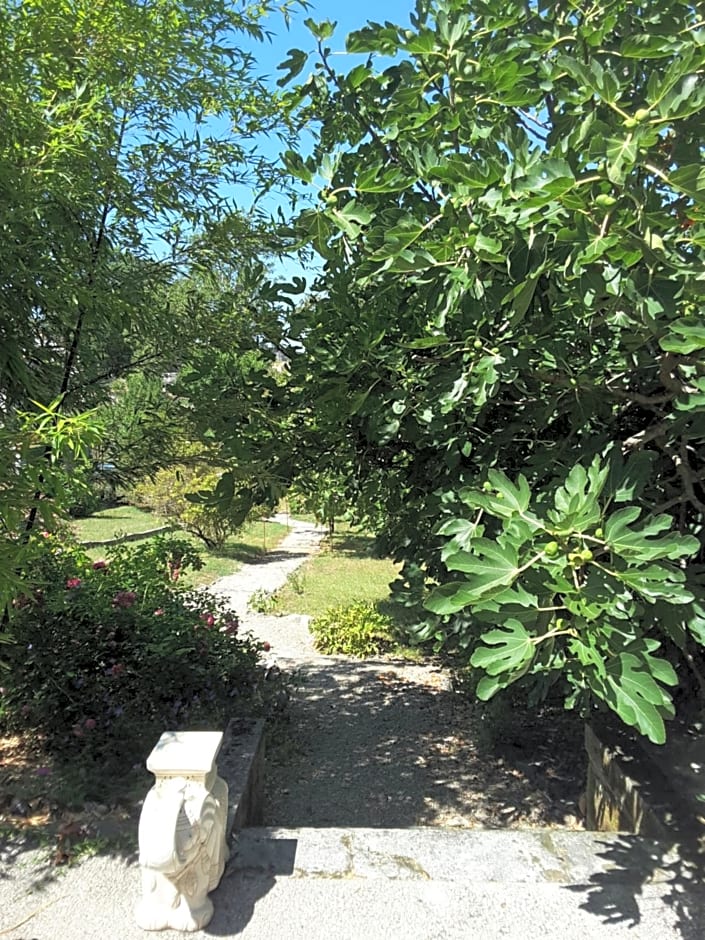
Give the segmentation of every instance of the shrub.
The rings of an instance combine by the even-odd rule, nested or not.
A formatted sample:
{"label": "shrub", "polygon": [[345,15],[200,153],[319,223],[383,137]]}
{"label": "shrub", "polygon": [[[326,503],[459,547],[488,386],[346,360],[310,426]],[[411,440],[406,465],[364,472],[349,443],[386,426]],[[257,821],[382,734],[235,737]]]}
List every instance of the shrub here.
{"label": "shrub", "polygon": [[394,629],[392,620],[379,612],[373,604],[360,602],[351,605],[331,608],[323,615],[313,620],[311,626],[316,648],[326,654],[340,653],[363,658],[387,652],[394,644]]}
{"label": "shrub", "polygon": [[152,479],[145,479],[135,486],[131,493],[131,498],[138,506],[151,510],[202,540],[208,548],[221,548],[229,536],[235,533],[242,525],[246,516],[237,500],[233,500],[227,506],[206,501],[193,501],[194,494],[216,490],[223,471],[202,464],[194,465],[180,465],[159,470]]}
{"label": "shrub", "polygon": [[49,535],[39,559],[31,587],[14,601],[13,644],[3,649],[5,661],[0,714],[7,730],[38,732],[49,751],[57,756],[99,762],[102,772],[139,763],[163,729],[222,727],[227,717],[261,711],[263,668],[260,658],[264,645],[238,633],[238,619],[222,602],[204,593],[183,590],[173,581],[175,559],[181,569],[199,562],[188,543],[172,538],[156,539],[147,544],[131,547],[118,545],[105,561],[92,562],[76,545]]}
{"label": "shrub", "polygon": [[276,592],[272,592],[261,589],[257,589],[251,596],[248,603],[248,607],[251,611],[262,614],[269,614],[273,613],[277,610],[278,600]]}

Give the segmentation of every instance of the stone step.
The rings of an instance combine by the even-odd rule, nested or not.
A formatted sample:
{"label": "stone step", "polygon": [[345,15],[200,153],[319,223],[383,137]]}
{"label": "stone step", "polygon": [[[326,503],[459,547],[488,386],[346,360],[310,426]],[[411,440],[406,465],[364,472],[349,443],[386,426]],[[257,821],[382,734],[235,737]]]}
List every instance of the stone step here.
{"label": "stone step", "polygon": [[641,884],[647,872],[651,885],[671,880],[673,857],[656,841],[618,834],[550,829],[528,830],[462,829],[248,828],[238,834],[230,866],[232,870],[298,878],[416,880],[469,884],[534,884],[579,885],[608,875],[612,884]]}
{"label": "stone step", "polygon": [[552,830],[334,829],[251,828],[240,832],[227,874],[215,895],[216,915],[210,929],[219,936],[230,936],[228,928],[244,940],[377,940],[574,940],[671,940],[703,937],[705,898],[701,881],[691,881],[678,856],[654,841],[624,835]]}
{"label": "stone step", "polygon": [[[162,935],[169,940],[220,938],[227,940],[512,940],[699,940],[705,935],[705,894],[702,883],[677,856],[666,857],[658,844],[635,837],[560,831],[500,830],[242,829],[221,883],[211,896],[216,912],[206,929],[190,934],[170,930]],[[3,859],[0,881],[0,931],[3,940],[144,940],[148,935],[135,924],[134,907],[140,895],[140,874],[136,859],[101,854],[57,876],[40,852],[18,851]]]}

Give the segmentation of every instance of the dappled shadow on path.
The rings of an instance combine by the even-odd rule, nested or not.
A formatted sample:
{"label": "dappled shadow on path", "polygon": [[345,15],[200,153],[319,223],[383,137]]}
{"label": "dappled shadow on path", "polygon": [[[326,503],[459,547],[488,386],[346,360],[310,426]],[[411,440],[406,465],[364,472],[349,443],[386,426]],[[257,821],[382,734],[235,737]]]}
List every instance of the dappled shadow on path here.
{"label": "dappled shadow on path", "polygon": [[264,566],[275,563],[288,561],[296,559],[303,559],[310,556],[310,552],[298,551],[283,551],[275,549],[260,556],[247,559],[247,564],[255,566]]}
{"label": "dappled shadow on path", "polygon": [[267,825],[366,827],[574,825],[579,794],[584,785],[585,767],[581,725],[571,717],[543,722],[518,714],[500,740],[492,738],[482,720],[482,712],[464,695],[449,690],[442,671],[381,661],[359,662],[330,657],[302,667],[303,684],[291,703],[290,735],[269,754],[265,817]]}
{"label": "dappled shadow on path", "polygon": [[608,925],[624,925],[637,928],[641,920],[642,896],[646,895],[654,885],[663,889],[659,892],[659,902],[672,909],[679,934],[684,940],[701,940],[705,935],[705,859],[702,846],[694,839],[679,843],[645,840],[637,836],[623,835],[616,841],[606,841],[600,856],[609,870],[594,873],[586,884],[568,886],[566,890],[586,896],[580,906],[585,910],[600,917]]}

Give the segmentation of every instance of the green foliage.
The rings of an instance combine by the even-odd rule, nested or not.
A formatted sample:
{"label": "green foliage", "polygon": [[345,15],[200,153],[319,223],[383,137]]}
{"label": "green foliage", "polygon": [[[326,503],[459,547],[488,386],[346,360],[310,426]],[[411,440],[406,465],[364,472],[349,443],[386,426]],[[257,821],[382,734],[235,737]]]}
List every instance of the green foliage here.
{"label": "green foliage", "polygon": [[152,376],[139,372],[117,380],[111,385],[111,400],[98,410],[105,430],[100,447],[93,450],[95,484],[103,482],[106,489],[126,488],[162,468],[176,462],[186,434],[183,420],[179,413],[177,401],[166,392],[163,376]]}
{"label": "green foliage", "polygon": [[[567,681],[573,703],[591,694],[617,712],[623,720],[659,744],[666,739],[663,718],[673,716],[672,698],[666,688],[679,682],[671,663],[654,655],[663,642],[649,635],[647,625],[655,604],[682,607],[695,601],[681,563],[701,548],[697,538],[672,532],[672,520],[665,515],[640,520],[643,511],[636,505],[619,506],[630,498],[623,483],[634,478],[634,462],[603,464],[597,457],[586,470],[578,463],[562,485],[534,502],[526,480],[522,475],[515,484],[499,471],[489,471],[490,491],[467,489],[460,496],[477,523],[469,541],[461,518],[442,524],[441,534],[452,535],[442,551],[447,570],[465,574],[463,581],[447,581],[433,590],[425,603],[429,610],[444,617],[469,607],[473,623],[461,638],[465,646],[478,638],[470,663],[487,674],[478,683],[477,695],[485,699],[529,674],[547,690],[560,677]],[[428,626],[419,633],[425,639],[435,628]]]}
{"label": "green foliage", "polygon": [[[317,204],[300,212],[293,230],[324,259],[310,297],[289,317],[293,341],[289,390],[299,390],[298,421],[307,430],[301,448],[332,456],[344,474],[347,498],[404,568],[395,596],[406,605],[420,604],[434,588],[420,634],[462,646],[487,676],[481,688],[485,697],[513,679],[531,686],[539,699],[554,680],[565,691],[567,705],[604,704],[654,740],[664,739],[663,719],[674,710],[667,688],[678,682],[681,700],[697,693],[705,663],[700,607],[703,585],[705,335],[700,324],[705,254],[702,122],[705,115],[705,32],[692,3],[623,0],[603,6],[421,0],[407,28],[374,22],[348,37],[347,50],[367,57],[346,74],[336,73],[326,30],[314,32],[316,66],[289,97],[303,125],[320,127],[313,151],[286,155],[286,167],[306,185],[320,184]],[[301,74],[307,52],[291,51],[285,69]]]}
{"label": "green foliage", "polygon": [[147,479],[136,485],[131,492],[131,498],[140,506],[152,510],[161,517],[174,523],[203,541],[210,548],[221,548],[229,537],[243,525],[252,504],[232,500],[228,503],[203,499],[194,502],[193,494],[203,493],[207,494],[217,489],[222,478],[222,471],[203,464],[187,465],[181,464],[176,466],[159,470],[152,480]]}
{"label": "green foliage", "polygon": [[270,592],[263,589],[257,589],[251,596],[248,603],[248,608],[252,611],[262,614],[271,614],[277,612],[277,598],[276,593]]}
{"label": "green foliage", "polygon": [[4,728],[40,734],[48,749],[65,760],[97,761],[105,774],[132,766],[165,728],[219,727],[230,715],[256,710],[263,670],[260,661],[261,645],[247,636],[238,636],[238,618],[219,601],[205,594],[180,590],[174,581],[174,571],[198,564],[198,558],[183,540],[163,538],[132,548],[123,545],[112,550],[106,561],[92,562],[77,546],[48,535],[36,564],[33,585],[15,600],[15,642],[7,648],[0,711]]}
{"label": "green foliage", "polygon": [[350,509],[344,494],[345,485],[343,475],[328,467],[318,472],[309,469],[305,475],[298,478],[294,486],[287,494],[287,498],[294,511],[300,510],[313,515],[317,522],[327,526],[329,535],[334,534],[336,520],[345,517]]}
{"label": "green foliage", "polygon": [[173,314],[166,289],[172,280],[212,249],[206,231],[239,258],[244,224],[221,195],[224,184],[264,182],[267,166],[249,155],[242,139],[256,130],[283,129],[277,99],[251,74],[252,58],[239,47],[238,36],[265,38],[260,19],[271,9],[268,3],[238,8],[227,0],[199,0],[186,6],[176,0],[146,6],[118,0],[107,7],[82,1],[38,0],[20,4],[3,0],[0,35],[4,52],[0,73],[0,93],[6,117],[0,129],[0,188],[6,205],[0,259],[3,274],[1,391],[7,404],[24,403],[28,392],[40,401],[69,393],[72,408],[136,360],[143,362],[182,347],[189,322],[173,330]]}
{"label": "green foliage", "polygon": [[100,432],[91,413],[73,417],[59,415],[55,404],[47,408],[35,404],[35,411],[16,415],[14,421],[0,428],[0,523],[2,527],[0,542],[0,610],[11,614],[10,600],[24,589],[24,572],[31,569],[37,549],[41,544],[32,534],[32,529],[54,528],[57,513],[66,502],[66,479],[75,480],[72,492],[81,491],[80,474],[88,465],[87,448]]}
{"label": "green foliage", "polygon": [[[51,447],[60,445],[61,419],[125,394],[117,416],[103,413],[114,434],[95,457],[99,468],[111,463],[123,481],[150,472],[167,460],[174,427],[174,402],[150,389],[138,420],[138,390],[111,386],[116,377],[146,370],[154,381],[179,368],[194,346],[209,347],[231,318],[242,319],[243,299],[233,310],[234,271],[252,260],[261,245],[262,222],[239,213],[223,193],[234,184],[266,185],[276,175],[266,161],[252,155],[243,141],[255,132],[279,130],[286,137],[279,101],[252,73],[253,57],[242,49],[238,37],[265,38],[261,19],[275,8],[267,2],[243,6],[224,0],[139,4],[126,0],[97,4],[82,0],[0,0],[0,102],[0,196],[4,209],[0,227],[0,432],[14,440],[22,413],[51,402],[52,444],[24,450],[21,460],[27,486],[17,486],[15,454],[0,464],[0,492],[13,508],[0,545],[1,581],[15,579],[25,560],[16,545],[23,527],[30,531],[43,512],[47,496],[57,505],[62,492]],[[230,282],[225,301],[203,304],[203,289],[191,288],[199,279],[212,280],[219,256],[227,256]],[[290,5],[286,0],[276,8],[286,13]],[[114,446],[124,448],[117,462]]]}
{"label": "green foliage", "polygon": [[310,628],[313,635],[316,648],[324,654],[343,654],[363,658],[379,655],[389,651],[394,645],[393,621],[388,617],[380,613],[373,604],[360,602],[347,606],[332,607],[324,614],[312,620]]}

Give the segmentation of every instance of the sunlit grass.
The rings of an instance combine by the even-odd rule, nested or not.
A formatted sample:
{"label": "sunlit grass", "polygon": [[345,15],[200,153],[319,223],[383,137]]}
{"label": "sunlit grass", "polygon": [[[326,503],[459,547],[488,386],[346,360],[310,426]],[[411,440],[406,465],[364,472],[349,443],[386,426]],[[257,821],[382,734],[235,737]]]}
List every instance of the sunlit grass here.
{"label": "sunlit grass", "polygon": [[277,592],[277,610],[281,612],[307,614],[314,617],[321,615],[332,606],[340,606],[359,602],[382,603],[389,598],[389,585],[396,577],[398,569],[390,559],[374,557],[374,539],[366,534],[352,532],[348,527],[342,525],[340,531],[324,541],[322,549],[289,579],[287,585]]}
{"label": "sunlit grass", "polygon": [[132,534],[148,531],[168,524],[164,519],[157,515],[129,505],[123,505],[100,511],[88,517],[71,521],[71,528],[80,541],[104,541],[112,539],[121,534]]}
{"label": "sunlit grass", "polygon": [[[258,558],[278,545],[288,532],[287,527],[279,523],[260,520],[255,520],[247,523],[219,549],[208,549],[203,542],[194,536],[176,530],[176,534],[188,539],[200,553],[205,565],[200,571],[186,573],[185,582],[188,586],[205,586],[220,578],[234,573],[243,564]],[[121,535],[145,532],[167,524],[160,516],[131,506],[120,506],[98,512],[90,517],[72,521],[72,529],[80,541],[105,541]],[[105,557],[106,552],[103,546],[87,549],[88,555],[95,560]]]}

